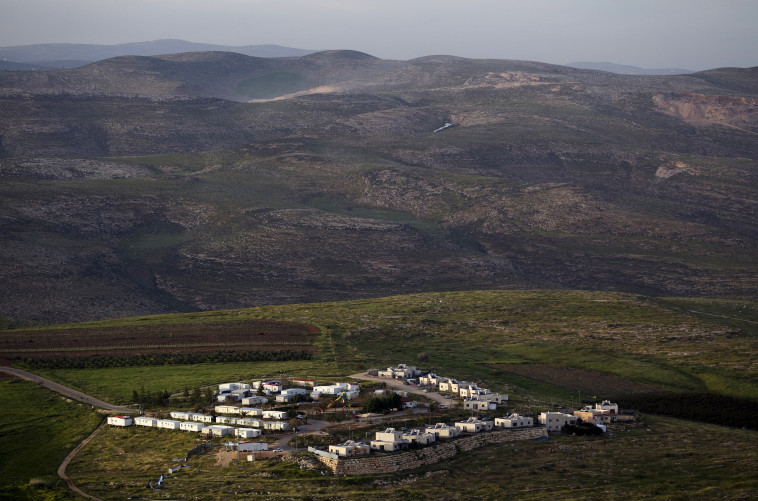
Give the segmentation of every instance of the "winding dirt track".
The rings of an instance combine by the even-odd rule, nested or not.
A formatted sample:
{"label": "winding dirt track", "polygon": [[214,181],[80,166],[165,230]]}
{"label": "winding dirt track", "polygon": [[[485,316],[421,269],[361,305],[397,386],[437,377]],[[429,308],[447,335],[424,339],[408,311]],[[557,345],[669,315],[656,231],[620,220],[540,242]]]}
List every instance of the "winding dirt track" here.
{"label": "winding dirt track", "polygon": [[[24,370],[4,366],[0,366],[0,373],[1,371],[24,380],[35,382],[51,390],[81,402],[113,412],[124,413],[134,413],[135,409],[113,405],[83,393]],[[100,430],[106,425],[107,421],[106,419],[91,435],[86,438],[75,448],[68,454],[59,467],[57,471],[58,476],[65,481],[69,488],[81,496],[97,501],[101,501],[100,499],[86,493],[74,485],[73,481],[66,475],[66,469],[69,463],[84,446],[97,435]]]}
{"label": "winding dirt track", "polygon": [[84,403],[110,411],[121,413],[133,413],[138,412],[132,408],[113,405],[91,396],[67,387],[60,384],[24,370],[4,366],[0,366],[0,371],[12,375],[21,379],[35,382],[51,390],[73,399],[80,401]]}
{"label": "winding dirt track", "polygon": [[86,438],[75,448],[70,452],[58,468],[57,473],[60,478],[64,480],[70,489],[82,496],[97,501],[103,501],[98,498],[88,494],[79,489],[67,475],[66,470],[67,466],[80,450],[84,446],[97,435],[100,430],[105,426],[107,421],[103,421],[98,428],[94,430],[92,434]]}

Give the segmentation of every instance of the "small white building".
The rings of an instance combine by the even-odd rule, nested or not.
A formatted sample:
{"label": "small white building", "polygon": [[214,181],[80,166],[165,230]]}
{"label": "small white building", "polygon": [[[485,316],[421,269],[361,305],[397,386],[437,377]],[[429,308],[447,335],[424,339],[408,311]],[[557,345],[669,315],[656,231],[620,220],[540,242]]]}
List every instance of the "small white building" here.
{"label": "small white building", "polygon": [[604,400],[600,403],[596,403],[594,408],[602,410],[607,411],[612,414],[618,414],[619,412],[618,403],[613,403],[608,400]]}
{"label": "small white building", "polygon": [[141,416],[137,416],[139,417],[134,418],[135,425],[139,426],[152,427],[158,427],[158,419],[149,417]]}
{"label": "small white building", "polygon": [[281,392],[282,388],[282,384],[280,380],[267,380],[261,382],[264,392],[268,392],[269,394]]}
{"label": "small white building", "polygon": [[183,420],[185,421],[190,420],[190,416],[192,413],[185,411],[171,411],[169,416],[173,419],[179,420]]}
{"label": "small white building", "polygon": [[201,430],[204,435],[208,435],[216,437],[222,437],[234,434],[234,427],[230,426],[222,425],[212,425],[206,426]]}
{"label": "small white building", "polygon": [[204,428],[204,424],[200,422],[189,421],[185,421],[180,423],[180,429],[184,431],[195,432],[202,432],[203,428]]}
{"label": "small white building", "polygon": [[352,457],[369,454],[371,450],[370,444],[349,440],[342,444],[329,445],[328,450],[329,452],[342,457]]}
{"label": "small white building", "polygon": [[242,398],[240,403],[244,406],[260,405],[264,404],[268,402],[268,398],[261,396],[249,396],[251,397]]}
{"label": "small white building", "polygon": [[522,416],[516,413],[504,418],[495,418],[494,422],[496,427],[510,429],[533,427],[534,426],[533,419],[534,418]]}
{"label": "small white building", "polygon": [[159,420],[158,423],[158,428],[174,430],[180,429],[180,425],[181,425],[180,421],[168,419],[163,419],[165,420]]}
{"label": "small white building", "polygon": [[238,382],[236,383],[224,383],[219,385],[219,391],[225,391],[232,392],[238,390],[250,390],[251,388],[250,384]]}
{"label": "small white building", "polygon": [[325,385],[315,386],[312,391],[322,394],[329,395],[338,395],[347,390],[347,387],[345,383],[339,383],[331,385]]}
{"label": "small white building", "polygon": [[263,421],[263,427],[265,430],[276,431],[287,431],[291,429],[289,422],[283,421]]}
{"label": "small white building", "polygon": [[388,367],[386,370],[378,371],[378,376],[384,378],[400,379],[415,378],[420,372],[415,366],[411,366],[404,364],[400,364],[396,367]]}
{"label": "small white building", "polygon": [[296,378],[292,378],[294,379],[291,379],[292,384],[303,387],[312,387],[315,385],[315,381],[312,379]]}
{"label": "small white building", "polygon": [[190,420],[203,423],[213,423],[214,421],[214,416],[205,414],[197,413],[190,413],[189,418]]}
{"label": "small white building", "polygon": [[436,435],[421,429],[413,429],[403,433],[402,438],[412,444],[429,445],[436,442]]}
{"label": "small white building", "polygon": [[474,433],[478,433],[486,430],[491,428],[490,424],[486,421],[481,420],[475,417],[469,417],[466,421],[454,422],[456,428],[463,432]]}
{"label": "small white building", "polygon": [[444,392],[453,392],[454,384],[457,388],[458,383],[457,380],[446,378],[440,380],[439,385],[439,391]]}
{"label": "small white building", "polygon": [[508,395],[503,395],[499,393],[493,392],[488,391],[490,390],[481,390],[476,394],[471,397],[477,400],[490,402],[491,403],[500,404],[508,401]]}
{"label": "small white building", "polygon": [[439,376],[432,372],[419,377],[419,384],[423,386],[431,386],[436,387],[443,378]]}
{"label": "small white building", "polygon": [[240,407],[239,409],[239,413],[244,416],[262,416],[263,414],[263,409],[259,408],[245,407]]}
{"label": "small white building", "polygon": [[107,419],[107,424],[112,426],[121,427],[128,427],[134,425],[134,419],[130,416],[109,416]]}
{"label": "small white building", "polygon": [[248,427],[262,428],[264,421],[260,419],[254,418],[237,418],[237,424],[241,426]]}
{"label": "small white building", "polygon": [[268,451],[268,444],[265,442],[240,442],[235,446],[239,452],[247,452],[264,451]]}
{"label": "small white building", "polygon": [[433,426],[425,428],[426,432],[434,434],[436,438],[453,438],[459,435],[460,431],[457,427],[448,425],[444,423],[437,423]]}
{"label": "small white building", "polygon": [[215,407],[215,411],[217,414],[240,415],[240,407],[229,405],[220,405]]}
{"label": "small white building", "polygon": [[301,397],[299,396],[301,395],[290,393],[282,393],[278,395],[276,395],[275,400],[278,403],[289,403],[294,401]]}
{"label": "small white building", "polygon": [[471,398],[475,395],[477,395],[480,393],[480,389],[474,384],[466,384],[464,385],[460,385],[458,389],[459,396],[464,399]]}
{"label": "small white building", "polygon": [[233,416],[217,416],[216,419],[216,423],[220,424],[224,424],[228,425],[232,424],[236,424],[237,420],[237,418]]}
{"label": "small white building", "polygon": [[237,428],[234,432],[235,436],[245,439],[260,437],[262,433],[260,429],[244,428]]}
{"label": "small white building", "polygon": [[386,452],[390,452],[398,450],[408,445],[408,441],[402,438],[402,431],[398,431],[393,428],[388,428],[383,432],[376,432],[376,438],[370,442],[370,449]]}
{"label": "small white building", "polygon": [[[485,401],[483,401],[472,399],[466,399],[463,401],[464,409],[468,410],[481,411],[493,410],[496,408],[496,404]],[[491,408],[492,405],[495,408]]]}
{"label": "small white building", "polygon": [[304,388],[288,388],[281,391],[282,396],[283,395],[307,395],[308,391]]}
{"label": "small white building", "polygon": [[573,412],[573,415],[585,422],[597,425],[601,424],[606,425],[611,423],[616,416],[608,410],[586,407],[584,408]]}
{"label": "small white building", "polygon": [[545,426],[549,432],[560,432],[563,426],[567,424],[575,425],[577,421],[577,417],[572,415],[558,412],[542,412],[538,417],[539,424]]}
{"label": "small white building", "polygon": [[261,416],[265,419],[278,419],[278,420],[287,418],[287,412],[283,411],[271,410],[264,410]]}

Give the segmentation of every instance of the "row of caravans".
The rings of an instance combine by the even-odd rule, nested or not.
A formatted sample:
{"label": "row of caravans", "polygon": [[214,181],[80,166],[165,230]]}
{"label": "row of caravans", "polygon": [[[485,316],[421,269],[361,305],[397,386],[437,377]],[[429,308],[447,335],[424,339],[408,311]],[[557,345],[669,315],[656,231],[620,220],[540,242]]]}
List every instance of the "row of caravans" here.
{"label": "row of caravans", "polygon": [[[107,421],[109,425],[117,427],[128,427],[133,425],[154,428],[196,432],[216,437],[235,436],[242,438],[253,438],[262,435],[261,429],[272,431],[287,431],[291,428],[287,421],[264,421],[252,419],[238,419],[234,422],[210,424],[196,421],[182,421],[174,419],[161,419],[144,416],[133,418],[129,416],[110,416]],[[231,424],[244,426],[243,427],[231,426]]]}

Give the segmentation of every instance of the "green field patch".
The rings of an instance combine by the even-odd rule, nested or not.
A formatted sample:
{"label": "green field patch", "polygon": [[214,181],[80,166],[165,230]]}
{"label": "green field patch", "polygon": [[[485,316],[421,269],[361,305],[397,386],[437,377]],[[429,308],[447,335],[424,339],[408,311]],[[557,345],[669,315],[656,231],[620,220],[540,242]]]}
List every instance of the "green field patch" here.
{"label": "green field patch", "polygon": [[52,477],[55,485],[57,468],[71,449],[87,436],[99,425],[103,418],[86,405],[66,399],[34,383],[12,379],[2,379],[0,383],[0,400],[3,409],[0,413],[0,486],[24,485],[29,483],[32,478],[44,479]]}
{"label": "green field patch", "polygon": [[192,388],[217,385],[223,382],[249,380],[257,378],[278,376],[284,373],[298,375],[318,375],[326,373],[317,361],[305,360],[283,362],[247,362],[128,367],[114,367],[98,369],[62,369],[38,371],[40,375],[115,404],[130,403],[133,390],[143,389],[152,393],[167,390],[171,393],[180,393],[186,387]]}

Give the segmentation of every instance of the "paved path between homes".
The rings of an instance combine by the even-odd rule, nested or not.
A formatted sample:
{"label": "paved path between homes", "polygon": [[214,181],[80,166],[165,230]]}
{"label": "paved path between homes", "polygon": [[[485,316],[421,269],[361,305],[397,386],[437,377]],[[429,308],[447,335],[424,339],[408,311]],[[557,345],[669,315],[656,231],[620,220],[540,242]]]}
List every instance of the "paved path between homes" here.
{"label": "paved path between homes", "polygon": [[350,375],[349,378],[366,380],[384,383],[391,388],[426,397],[433,400],[439,404],[446,405],[451,408],[458,405],[456,399],[447,398],[439,393],[432,391],[424,392],[423,388],[415,385],[407,385],[400,381],[395,379],[383,378],[375,376],[371,376],[366,372]]}
{"label": "paved path between homes", "polygon": [[84,492],[74,485],[73,481],[66,475],[66,469],[71,461],[81,449],[84,446],[95,437],[100,430],[105,426],[107,421],[103,421],[98,428],[94,430],[92,434],[86,438],[75,448],[70,452],[58,468],[57,473],[60,478],[64,480],[70,489],[82,496],[97,501],[103,501],[98,498]]}
{"label": "paved path between homes", "polygon": [[70,388],[27,371],[15,368],[0,366],[0,371],[12,375],[21,379],[35,382],[51,390],[78,401],[113,412],[133,414],[137,412],[135,409],[126,407],[118,406],[108,403],[94,397]]}
{"label": "paved path between homes", "polygon": [[297,433],[288,434],[278,439],[274,446],[268,450],[277,449],[281,449],[284,451],[290,451],[299,450],[290,446],[289,443],[294,436],[315,435],[326,434],[321,431],[323,428],[330,425],[328,422],[314,419],[308,419],[308,424],[304,424],[297,427],[298,429]]}

